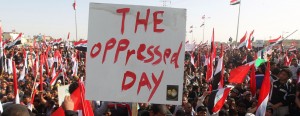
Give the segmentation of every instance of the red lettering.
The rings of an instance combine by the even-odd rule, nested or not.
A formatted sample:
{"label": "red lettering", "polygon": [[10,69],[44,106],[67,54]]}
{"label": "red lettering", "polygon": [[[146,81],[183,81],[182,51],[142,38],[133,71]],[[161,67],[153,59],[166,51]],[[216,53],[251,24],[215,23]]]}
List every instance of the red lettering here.
{"label": "red lettering", "polygon": [[111,38],[111,39],[107,41],[104,52],[103,56],[102,63],[103,64],[106,58],[107,51],[112,49],[115,45],[116,43],[116,39],[115,38]]}
{"label": "red lettering", "polygon": [[145,72],[143,72],[141,77],[141,81],[140,79],[137,92],[138,95],[142,86],[147,86],[150,91],[151,87],[151,83],[149,81],[147,76]]}
{"label": "red lettering", "polygon": [[152,74],[152,79],[154,83],[154,88],[152,90],[148,99],[148,102],[151,100],[156,91],[159,86],[163,76],[164,72],[164,70],[163,69],[158,79],[157,81],[157,79],[153,73]]}
{"label": "red lettering", "polygon": [[137,51],[137,59],[141,61],[143,61],[145,58],[146,57],[142,55],[142,52],[146,49],[146,45],[144,44],[140,44],[140,45]]}
{"label": "red lettering", "polygon": [[155,47],[152,45],[147,49],[147,52],[150,56],[150,58],[144,61],[144,63],[148,63],[152,61],[154,59],[154,55],[152,51],[150,50]]}
{"label": "red lettering", "polygon": [[171,58],[171,63],[170,61],[171,64],[174,63],[175,69],[179,67],[178,63],[178,59],[182,46],[182,41],[181,43],[177,52],[178,53],[174,53]]}
{"label": "red lettering", "polygon": [[127,53],[126,57],[126,61],[125,65],[127,65],[129,59],[134,53],[135,55],[135,50],[128,50]]}
{"label": "red lettering", "polygon": [[[91,59],[92,58],[94,58],[99,55],[99,54],[101,50],[101,44],[99,41],[96,45],[95,43],[90,52]],[[95,52],[94,53],[95,48],[97,48],[99,49]]]}
{"label": "red lettering", "polygon": [[122,19],[121,32],[123,36],[124,33],[124,26],[126,14],[127,13],[130,11],[130,8],[120,8],[122,9],[117,9],[116,13],[117,12],[118,13],[122,13]]}
{"label": "red lettering", "polygon": [[163,30],[165,29],[159,29],[158,30],[157,25],[162,23],[163,21],[163,19],[158,19],[157,16],[159,14],[163,15],[164,11],[157,11],[153,13],[153,19],[154,17],[153,21],[154,23],[152,24],[154,24],[153,28],[154,30],[152,31],[160,33],[165,31]]}
{"label": "red lettering", "polygon": [[[130,71],[126,71],[124,74],[123,80],[122,83],[122,91],[124,91],[125,89],[125,91],[131,88],[134,84],[136,80],[136,76],[135,73],[134,73]],[[130,83],[124,84],[126,83],[126,79],[130,77],[132,80]]]}
{"label": "red lettering", "polygon": [[121,39],[118,44],[118,45],[115,55],[114,59],[114,63],[117,63],[115,62],[119,59],[118,58],[120,51],[125,51],[128,47],[130,43],[130,41],[126,39]]}
{"label": "red lettering", "polygon": [[147,9],[146,19],[140,19],[140,13],[138,10],[137,14],[135,28],[135,32],[136,34],[137,30],[138,25],[143,24],[144,25],[145,33],[147,29],[148,22],[150,11],[150,9]]}
{"label": "red lettering", "polygon": [[170,58],[169,57],[171,53],[171,50],[172,49],[169,48],[165,49],[164,54],[164,55],[163,59],[165,64],[166,64],[166,58]]}
{"label": "red lettering", "polygon": [[159,47],[161,46],[157,46],[156,48],[155,46],[154,53],[157,54],[155,55],[159,57],[156,61],[151,64],[154,65],[154,66],[158,64],[162,61],[162,55],[160,51],[159,52]]}

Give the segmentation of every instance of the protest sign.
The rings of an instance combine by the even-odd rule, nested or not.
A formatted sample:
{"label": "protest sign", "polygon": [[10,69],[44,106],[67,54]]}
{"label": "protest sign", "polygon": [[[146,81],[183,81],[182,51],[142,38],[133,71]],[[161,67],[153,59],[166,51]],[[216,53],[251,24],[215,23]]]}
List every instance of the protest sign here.
{"label": "protest sign", "polygon": [[254,44],[255,44],[255,47],[263,47],[264,45],[264,41],[262,40],[256,40]]}
{"label": "protest sign", "polygon": [[193,51],[194,50],[196,45],[194,44],[186,44],[185,47],[185,51]]}
{"label": "protest sign", "polygon": [[59,86],[58,89],[58,96],[59,106],[61,106],[61,105],[64,100],[65,96],[70,96],[69,90],[69,86],[71,85],[65,85],[63,86]]}
{"label": "protest sign", "polygon": [[91,3],[89,13],[88,42],[87,54],[86,85],[86,99],[93,100],[125,102],[141,102],[165,104],[181,104],[182,98],[182,90],[184,62],[185,33],[186,21],[186,10],[173,8],[144,6],[124,5],[109,4]]}

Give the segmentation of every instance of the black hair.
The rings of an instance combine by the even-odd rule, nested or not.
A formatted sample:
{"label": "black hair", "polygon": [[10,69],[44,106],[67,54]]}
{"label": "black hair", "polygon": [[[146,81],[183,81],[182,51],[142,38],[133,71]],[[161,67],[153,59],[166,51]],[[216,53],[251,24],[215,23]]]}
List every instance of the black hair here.
{"label": "black hair", "polygon": [[284,72],[287,73],[289,78],[292,77],[292,72],[287,68],[282,68],[280,72]]}
{"label": "black hair", "polygon": [[196,111],[198,112],[203,111],[207,111],[207,108],[204,106],[199,106]]}

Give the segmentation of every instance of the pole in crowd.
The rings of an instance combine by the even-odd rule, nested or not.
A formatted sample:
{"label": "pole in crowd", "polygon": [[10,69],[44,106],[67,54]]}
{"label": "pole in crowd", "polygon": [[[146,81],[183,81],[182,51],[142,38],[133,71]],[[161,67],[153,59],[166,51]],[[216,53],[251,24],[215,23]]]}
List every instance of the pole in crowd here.
{"label": "pole in crowd", "polygon": [[76,42],[78,37],[77,34],[77,15],[76,11],[77,7],[76,0],[74,0],[73,7],[75,14],[75,22],[76,36]]}
{"label": "pole in crowd", "polygon": [[236,39],[236,44],[238,41],[237,42],[239,29],[240,13],[241,5],[241,0],[231,0],[230,3],[230,5],[235,5],[239,4],[238,18],[237,24],[237,28]]}

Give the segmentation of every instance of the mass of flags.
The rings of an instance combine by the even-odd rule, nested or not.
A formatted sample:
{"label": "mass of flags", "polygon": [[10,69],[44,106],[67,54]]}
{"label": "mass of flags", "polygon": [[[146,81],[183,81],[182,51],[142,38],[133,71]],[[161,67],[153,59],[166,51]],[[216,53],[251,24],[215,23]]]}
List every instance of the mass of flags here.
{"label": "mass of flags", "polygon": [[[200,65],[206,67],[205,68],[206,78],[207,82],[211,84],[211,87],[212,93],[209,98],[209,102],[208,107],[210,113],[213,114],[217,113],[222,107],[229,93],[232,88],[225,87],[224,82],[224,71],[223,56],[227,51],[226,49],[243,49],[247,52],[253,49],[253,38],[254,30],[248,35],[246,31],[245,35],[239,40],[238,47],[230,46],[226,43],[222,43],[219,48],[215,41],[215,31],[213,28],[211,40],[211,45],[206,44],[209,42],[202,42],[202,41],[198,44],[194,43],[189,43],[189,41],[186,41],[186,47],[193,44],[194,49],[187,49],[190,56],[190,61],[192,65],[196,67]],[[259,95],[259,100],[257,106],[258,113],[257,111],[255,115],[262,116],[266,113],[266,106],[271,88],[270,73],[270,64],[268,55],[272,54],[273,50],[278,46],[282,46],[282,41],[284,40],[280,35],[277,39],[266,40],[270,43],[256,52],[256,54],[249,59],[247,55],[243,56],[241,65],[231,70],[229,74],[228,82],[232,84],[239,84],[244,82],[247,77],[249,78],[250,87],[250,91],[252,95],[256,95],[257,84],[256,81],[256,70],[259,66],[263,64],[267,64],[267,68],[265,74],[261,76],[265,77]],[[291,62],[291,59],[297,56],[292,54],[293,55],[288,56],[286,51],[285,58],[285,62],[286,66],[289,66]],[[209,52],[205,55],[205,61],[201,61],[200,57],[196,55],[202,55],[198,50],[200,49],[205,49]],[[291,46],[296,48],[297,42],[292,42]],[[224,46],[226,46],[229,48],[224,49]],[[217,55],[216,51],[219,51],[219,54]],[[218,61],[216,59],[218,55]],[[202,65],[201,62],[205,62]],[[252,61],[248,60],[252,59]]]}

